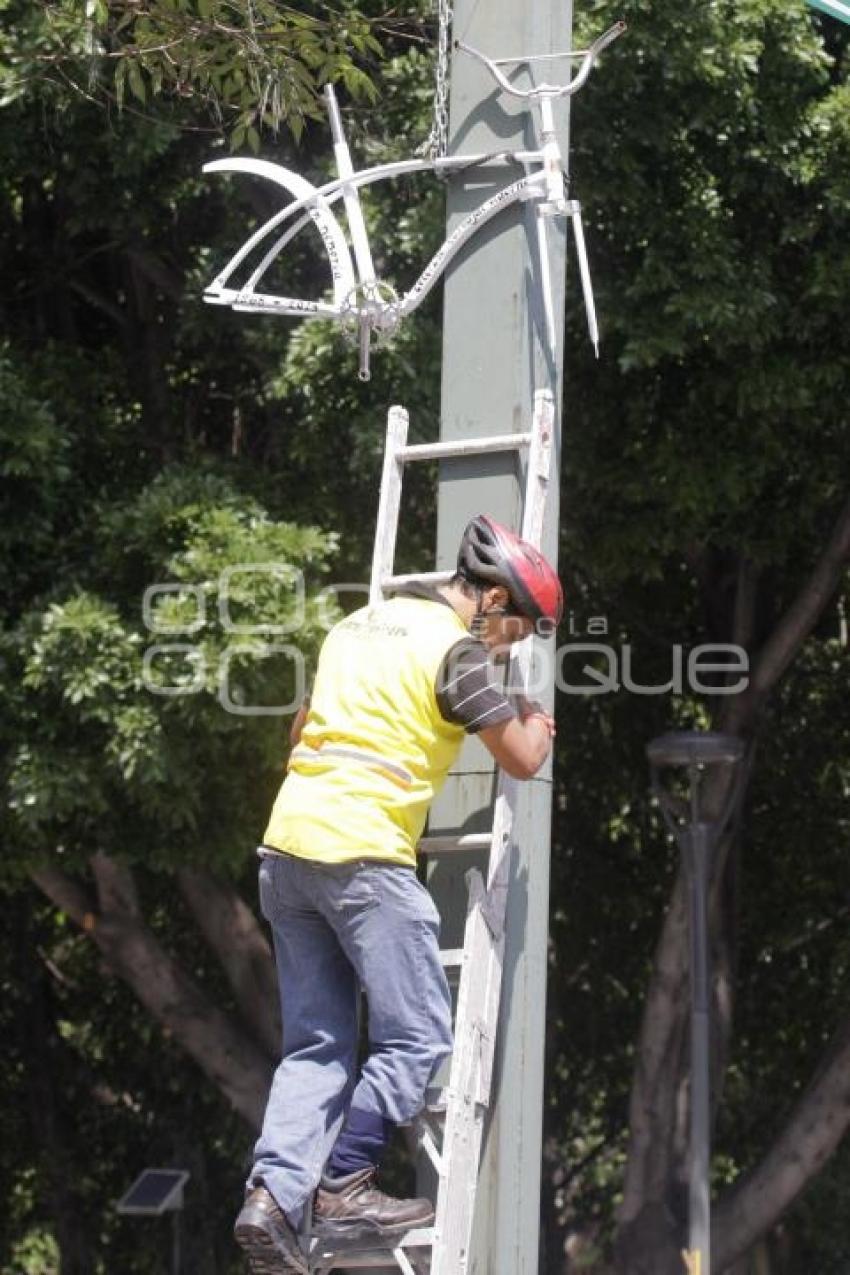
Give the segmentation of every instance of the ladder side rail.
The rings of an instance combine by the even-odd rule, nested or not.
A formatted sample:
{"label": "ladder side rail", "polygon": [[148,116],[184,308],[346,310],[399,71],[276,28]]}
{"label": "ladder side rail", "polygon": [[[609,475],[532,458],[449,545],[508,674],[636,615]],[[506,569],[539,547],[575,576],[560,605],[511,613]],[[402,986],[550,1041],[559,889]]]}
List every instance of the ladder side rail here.
{"label": "ladder side rail", "polygon": [[484,1014],[484,1022],[493,1028],[482,1038],[478,1082],[478,1101],[485,1111],[490,1107],[491,1093],[495,1056],[496,1037],[498,1024],[505,948],[505,936],[504,929],[500,936],[494,940],[487,966],[488,977],[486,986]]}
{"label": "ladder side rail", "polygon": [[[482,1058],[480,1101],[488,1104],[495,1042],[495,1024],[498,1018],[507,901],[510,879],[512,842],[511,833],[517,798],[517,781],[501,771],[497,792],[493,834],[488,863],[487,890],[480,906],[495,942],[489,953],[488,967],[481,977],[488,979],[488,1004],[483,1021],[494,1028],[486,1037],[486,1046]],[[526,480],[526,494],[522,531],[523,537],[539,547],[547,494],[554,421],[554,403],[550,391],[538,391],[535,395],[534,426]],[[522,643],[512,660],[520,685],[527,685],[533,653],[531,640]]]}
{"label": "ladder side rail", "polygon": [[464,1275],[470,1247],[474,1220],[474,1207],[485,1118],[490,1102],[501,993],[505,940],[505,925],[513,843],[511,835],[516,797],[516,781],[501,773],[486,889],[479,873],[470,873],[470,907],[464,939],[464,952],[455,1028],[456,1048],[451,1067],[442,1158],[444,1168],[439,1185],[431,1275]]}
{"label": "ladder side rail", "polygon": [[[494,1051],[504,939],[504,918],[488,914],[489,893],[479,872],[473,869],[468,875],[469,895],[455,1033],[456,1044],[451,1067],[442,1154],[444,1170],[440,1180],[434,1234],[431,1275],[461,1275],[466,1269],[471,1242],[478,1171]],[[511,832],[515,783],[502,773],[494,826],[493,847],[499,846],[499,861],[509,873]],[[504,906],[507,892],[497,892],[496,896]]]}
{"label": "ladder side rail", "polygon": [[520,535],[536,547],[540,548],[551,467],[551,460],[555,426],[554,398],[550,390],[536,390],[534,396],[533,420],[525,483],[525,497]]}
{"label": "ladder side rail", "polygon": [[[479,1162],[480,1138],[483,1122],[475,1103],[476,1083],[475,1076],[478,1041],[474,1018],[476,990],[469,976],[471,960],[480,959],[480,949],[486,942],[486,927],[473,900],[476,892],[472,890],[465,937],[465,972],[459,997],[446,1118],[442,1149],[443,1172],[440,1176],[430,1275],[460,1275],[465,1268],[469,1245]],[[484,890],[478,873],[479,893]]]}
{"label": "ladder side rail", "polygon": [[383,586],[392,573],[398,529],[402,480],[402,464],[397,454],[406,444],[410,419],[405,408],[394,404],[389,408],[386,440],[370,583],[369,604],[375,605],[383,599]]}

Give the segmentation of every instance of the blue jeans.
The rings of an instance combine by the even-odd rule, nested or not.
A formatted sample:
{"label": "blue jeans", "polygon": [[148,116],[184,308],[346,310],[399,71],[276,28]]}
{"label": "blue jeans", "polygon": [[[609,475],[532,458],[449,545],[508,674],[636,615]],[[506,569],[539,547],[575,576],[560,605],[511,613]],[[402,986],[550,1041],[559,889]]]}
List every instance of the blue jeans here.
{"label": "blue jeans", "polygon": [[[280,854],[264,855],[259,872],[260,907],[272,927],[283,1018],[283,1058],[275,1073],[248,1186],[262,1182],[297,1225],[303,1207],[318,1182],[350,1105],[397,1123],[407,1123],[419,1112],[430,1077],[452,1048],[451,998],[438,950],[439,914],[430,896],[411,869],[371,860],[331,865]],[[357,1079],[360,988],[368,1002],[369,1053]]]}

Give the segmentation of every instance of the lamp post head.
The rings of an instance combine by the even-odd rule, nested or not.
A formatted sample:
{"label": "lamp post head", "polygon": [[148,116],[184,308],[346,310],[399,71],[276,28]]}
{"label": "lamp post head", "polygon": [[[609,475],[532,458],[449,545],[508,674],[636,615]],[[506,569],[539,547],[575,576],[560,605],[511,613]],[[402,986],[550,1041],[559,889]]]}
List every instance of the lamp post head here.
{"label": "lamp post head", "polygon": [[[686,828],[700,829],[711,838],[718,837],[736,808],[743,785],[744,768],[737,777],[735,773],[746,752],[746,744],[738,737],[727,733],[706,731],[676,731],[659,736],[646,746],[651,769],[653,790],[669,830],[678,840]],[[725,767],[729,776],[728,790],[722,809],[711,812],[713,817],[705,818],[701,780],[707,777],[706,772],[715,767]],[[676,768],[685,772],[686,792],[677,794],[678,780],[662,782],[661,773]]]}
{"label": "lamp post head", "polygon": [[689,767],[694,766],[706,767],[714,764],[734,764],[741,760],[745,751],[744,742],[738,737],[727,733],[707,731],[678,731],[667,733],[651,741],[647,746],[647,755],[653,768],[673,766]]}

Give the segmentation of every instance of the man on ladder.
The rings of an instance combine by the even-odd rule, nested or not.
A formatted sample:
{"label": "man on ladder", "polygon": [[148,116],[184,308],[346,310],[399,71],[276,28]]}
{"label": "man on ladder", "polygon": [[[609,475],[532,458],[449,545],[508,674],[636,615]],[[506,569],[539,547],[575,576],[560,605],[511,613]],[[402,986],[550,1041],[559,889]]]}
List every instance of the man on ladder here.
{"label": "man on ladder", "polygon": [[[415,873],[416,851],[431,803],[456,757],[466,732],[478,734],[501,768],[519,779],[532,778],[550,753],[554,719],[521,696],[508,700],[493,676],[492,658],[545,623],[548,632],[562,619],[563,597],[557,575],[534,547],[485,515],[478,515],[463,532],[455,576],[442,588],[411,584],[380,605],[363,608],[335,625],[322,647],[312,697],[295,718],[288,774],[276,800],[260,854],[261,909],[272,926],[284,1023],[284,1055],[275,1075],[235,1235],[256,1275],[309,1271],[296,1234],[314,1191],[313,1231],[325,1241],[388,1244],[411,1228],[431,1225],[434,1210],[429,1199],[394,1199],[375,1188],[375,1175],[391,1130],[419,1114],[432,1073],[452,1049],[451,1001],[438,943],[439,915]],[[362,988],[368,1004],[369,1054],[356,1080],[359,993]]]}

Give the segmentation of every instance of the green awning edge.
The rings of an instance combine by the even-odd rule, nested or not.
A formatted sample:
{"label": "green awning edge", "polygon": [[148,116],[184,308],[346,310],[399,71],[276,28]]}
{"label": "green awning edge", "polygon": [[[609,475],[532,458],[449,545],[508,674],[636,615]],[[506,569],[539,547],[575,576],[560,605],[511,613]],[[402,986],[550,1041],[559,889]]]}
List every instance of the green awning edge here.
{"label": "green awning edge", "polygon": [[806,0],[809,5],[841,21],[850,24],[850,4],[845,0]]}

